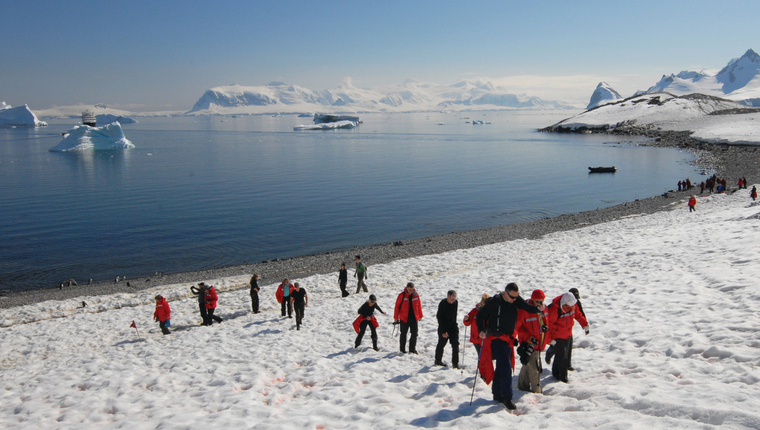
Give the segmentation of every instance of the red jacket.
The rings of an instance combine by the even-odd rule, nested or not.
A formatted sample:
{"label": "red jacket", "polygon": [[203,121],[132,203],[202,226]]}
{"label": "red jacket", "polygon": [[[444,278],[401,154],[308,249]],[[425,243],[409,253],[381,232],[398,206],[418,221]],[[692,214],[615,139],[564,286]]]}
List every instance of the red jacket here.
{"label": "red jacket", "polygon": [[205,290],[205,301],[206,299],[205,308],[208,309],[215,309],[217,306],[218,297],[213,286],[210,286],[210,288]]}
{"label": "red jacket", "polygon": [[548,343],[548,332],[542,332],[540,323],[543,322],[543,324],[548,326],[548,322],[549,306],[540,315],[540,321],[539,318],[539,314],[528,313],[527,311],[518,308],[518,314],[516,326],[516,332],[519,342],[528,342],[531,338],[535,338],[539,343],[535,350],[542,351]]}
{"label": "red jacket", "polygon": [[406,323],[408,318],[409,310],[409,303],[411,299],[413,308],[412,309],[417,321],[421,320],[423,316],[421,305],[418,293],[416,291],[410,296],[407,294],[406,289],[398,296],[395,306],[394,315],[394,320],[399,320]]}
{"label": "red jacket", "polygon": [[572,334],[573,325],[576,319],[582,327],[588,327],[589,323],[578,309],[577,305],[574,305],[571,311],[567,313],[563,313],[561,309],[560,302],[562,294],[554,299],[548,308],[549,312],[548,319],[549,330],[547,334],[546,342],[556,339],[568,339]]}
{"label": "red jacket", "polygon": [[688,201],[688,206],[695,206],[697,202],[695,197],[693,196],[691,196]]}
{"label": "red jacket", "polygon": [[[281,283],[276,291],[276,298],[278,302],[278,303],[282,303],[284,296],[284,285],[285,284]],[[295,289],[295,288],[292,284],[288,284],[289,288],[289,296]]]}
{"label": "red jacket", "polygon": [[479,305],[470,311],[463,322],[464,326],[470,326],[475,323],[475,330],[469,329],[471,330],[470,335],[470,342],[477,345],[480,345],[482,341],[480,337],[479,338],[479,333],[477,327],[476,316],[480,309]]}
{"label": "red jacket", "polygon": [[171,310],[166,298],[162,298],[161,302],[156,303],[156,306],[154,314],[154,319],[158,319],[158,321],[165,321],[170,319],[171,314]]}

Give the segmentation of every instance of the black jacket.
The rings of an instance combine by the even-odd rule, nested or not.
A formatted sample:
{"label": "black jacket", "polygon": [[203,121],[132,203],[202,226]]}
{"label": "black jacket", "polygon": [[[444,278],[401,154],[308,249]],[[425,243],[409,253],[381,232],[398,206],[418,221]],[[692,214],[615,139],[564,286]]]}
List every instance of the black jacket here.
{"label": "black jacket", "polygon": [[458,310],[458,301],[456,301],[452,304],[448,303],[447,299],[443,299],[439,304],[436,316],[439,325],[438,330],[438,334],[450,333],[458,330],[457,314]]}
{"label": "black jacket", "polygon": [[258,285],[257,280],[252,278],[250,282],[251,288],[250,287],[250,292],[253,297],[254,293],[259,294],[257,293],[261,290],[260,289]]}
{"label": "black jacket", "polygon": [[538,307],[528,304],[520,295],[513,303],[509,303],[503,299],[501,293],[497,293],[496,295],[490,298],[476,316],[478,329],[479,332],[486,332],[487,335],[499,336],[503,334],[510,336],[514,334],[518,313],[518,309],[522,309],[530,313],[539,313]]}
{"label": "black jacket", "polygon": [[348,280],[347,274],[347,270],[345,269],[341,269],[339,272],[339,283],[344,284],[342,283],[347,283],[347,278]]}
{"label": "black jacket", "polygon": [[382,309],[375,303],[376,304],[369,306],[369,302],[365,302],[358,310],[358,314],[359,314],[364,317],[370,317],[374,314],[374,310],[378,310],[381,313],[383,313]]}

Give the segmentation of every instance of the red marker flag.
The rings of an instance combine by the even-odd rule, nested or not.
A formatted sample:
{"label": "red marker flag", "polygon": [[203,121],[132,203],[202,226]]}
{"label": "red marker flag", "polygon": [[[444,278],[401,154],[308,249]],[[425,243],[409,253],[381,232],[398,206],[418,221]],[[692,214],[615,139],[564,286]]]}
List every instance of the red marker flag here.
{"label": "red marker flag", "polygon": [[135,321],[133,320],[130,326],[131,328],[135,328],[136,332],[137,335],[139,340],[141,340],[138,329],[137,329]]}
{"label": "red marker flag", "polygon": [[133,320],[130,326],[130,328],[136,328],[136,325],[134,320]]}

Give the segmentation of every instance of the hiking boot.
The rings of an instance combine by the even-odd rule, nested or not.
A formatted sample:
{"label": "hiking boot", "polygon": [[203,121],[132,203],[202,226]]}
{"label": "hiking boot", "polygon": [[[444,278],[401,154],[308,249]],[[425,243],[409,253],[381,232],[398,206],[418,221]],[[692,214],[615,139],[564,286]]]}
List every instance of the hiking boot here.
{"label": "hiking boot", "polygon": [[493,400],[500,403],[503,403],[504,399],[501,395],[494,393],[493,394]]}
{"label": "hiking boot", "polygon": [[571,371],[575,371],[574,367],[572,366],[568,366],[568,370]]}
{"label": "hiking boot", "polygon": [[513,399],[506,399],[501,403],[503,403],[505,407],[509,410],[515,410],[516,408],[516,406],[512,400]]}
{"label": "hiking boot", "polygon": [[441,361],[435,361],[435,363],[434,364],[438,366],[443,366],[443,367],[447,366],[447,364]]}

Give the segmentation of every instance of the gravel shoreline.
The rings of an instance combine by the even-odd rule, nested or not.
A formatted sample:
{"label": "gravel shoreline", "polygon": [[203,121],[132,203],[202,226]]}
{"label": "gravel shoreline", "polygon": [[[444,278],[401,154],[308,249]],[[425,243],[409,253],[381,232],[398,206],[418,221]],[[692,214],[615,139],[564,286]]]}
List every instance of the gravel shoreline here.
{"label": "gravel shoreline", "polygon": [[[517,224],[513,224],[477,230],[459,232],[399,242],[394,242],[251,264],[225,267],[216,269],[166,274],[160,276],[132,278],[118,282],[100,283],[70,287],[41,289],[10,293],[0,296],[0,308],[8,308],[52,300],[62,300],[77,297],[132,292],[169,284],[192,284],[205,280],[256,273],[260,274],[260,283],[264,285],[277,282],[286,277],[296,279],[316,274],[336,272],[344,261],[352,269],[355,255],[361,255],[364,262],[370,266],[410,257],[426,255],[519,239],[537,239],[547,234],[611,221],[636,214],[648,214],[677,207],[673,203],[685,200],[689,195],[700,193],[698,189],[681,192],[671,191],[661,195],[625,203],[610,207]],[[743,145],[709,144],[689,137],[690,132],[661,131],[643,127],[632,127],[625,130],[616,130],[614,134],[646,136],[654,139],[646,145],[683,148],[694,152],[697,157],[695,164],[699,168],[715,171],[719,177],[726,177],[730,192],[734,191],[739,177],[746,177],[751,185],[760,179],[760,147]]]}

